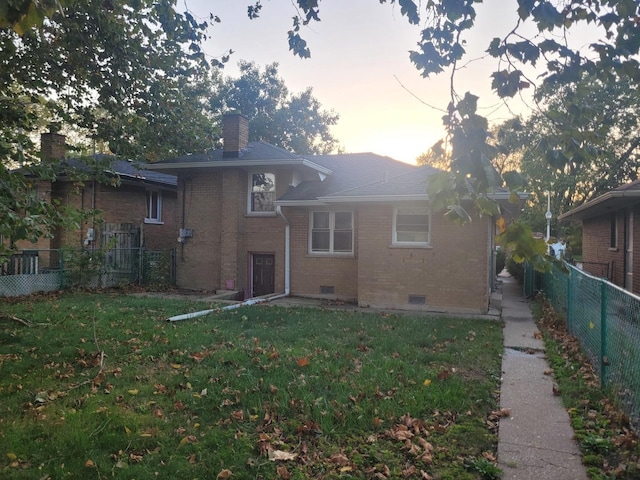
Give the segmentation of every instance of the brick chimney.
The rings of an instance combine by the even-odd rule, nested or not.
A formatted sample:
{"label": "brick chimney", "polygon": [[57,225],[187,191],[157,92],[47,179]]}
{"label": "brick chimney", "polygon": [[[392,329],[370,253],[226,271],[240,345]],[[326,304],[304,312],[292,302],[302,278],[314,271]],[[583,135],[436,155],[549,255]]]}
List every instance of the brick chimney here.
{"label": "brick chimney", "polygon": [[42,160],[60,160],[64,158],[66,154],[66,148],[65,143],[66,137],[61,134],[53,132],[49,132],[41,134],[41,154]]}
{"label": "brick chimney", "polygon": [[247,117],[239,113],[230,113],[224,115],[222,120],[223,124],[223,158],[227,159],[234,158],[239,158],[241,152],[248,146],[249,128],[249,121]]}

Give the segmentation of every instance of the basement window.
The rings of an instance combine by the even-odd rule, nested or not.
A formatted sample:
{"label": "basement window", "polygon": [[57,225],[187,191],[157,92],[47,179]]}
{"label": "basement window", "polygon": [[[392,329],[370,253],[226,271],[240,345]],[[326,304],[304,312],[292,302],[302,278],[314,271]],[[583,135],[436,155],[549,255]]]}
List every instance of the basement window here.
{"label": "basement window", "polygon": [[320,286],[320,293],[323,294],[335,294],[335,287],[333,286]]}
{"label": "basement window", "polygon": [[408,303],[414,305],[425,305],[426,303],[426,297],[422,295],[409,295],[408,298]]}

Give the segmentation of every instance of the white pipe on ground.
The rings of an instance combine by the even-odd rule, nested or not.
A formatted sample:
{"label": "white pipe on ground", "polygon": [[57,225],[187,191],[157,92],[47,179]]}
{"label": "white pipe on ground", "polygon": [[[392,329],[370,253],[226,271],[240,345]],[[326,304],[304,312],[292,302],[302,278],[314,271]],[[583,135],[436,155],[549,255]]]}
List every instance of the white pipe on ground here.
{"label": "white pipe on ground", "polygon": [[289,294],[283,293],[268,296],[250,299],[240,303],[230,305],[216,309],[210,309],[184,314],[182,314],[170,317],[166,320],[171,322],[185,320],[200,317],[216,311],[231,310],[245,306],[249,306],[270,301],[287,296]]}
{"label": "white pipe on ground", "polygon": [[290,292],[290,225],[288,220],[282,212],[280,206],[277,206],[276,210],[278,215],[285,221],[285,293],[277,294],[267,297],[253,298],[241,303],[231,305],[217,309],[211,309],[195,312],[173,316],[166,320],[171,322],[185,320],[195,318],[206,315],[217,310],[230,310],[245,306],[250,306],[256,304],[270,301],[288,296]]}

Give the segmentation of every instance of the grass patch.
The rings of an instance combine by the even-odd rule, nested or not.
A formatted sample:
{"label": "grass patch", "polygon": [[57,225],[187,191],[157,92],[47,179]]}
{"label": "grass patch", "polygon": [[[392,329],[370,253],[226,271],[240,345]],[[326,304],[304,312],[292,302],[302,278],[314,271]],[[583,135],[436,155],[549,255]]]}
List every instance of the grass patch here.
{"label": "grass patch", "polygon": [[557,383],[564,406],[568,410],[573,428],[582,453],[589,477],[596,480],[619,479],[631,480],[640,478],[640,449],[637,435],[630,430],[629,421],[612,400],[614,396],[601,389],[599,380],[575,337],[568,334],[564,319],[554,311],[550,304],[540,301],[533,304],[533,312],[544,338],[547,357]]}
{"label": "grass patch", "polygon": [[6,320],[0,323],[0,477],[11,479],[56,478],[242,478],[262,479],[403,478],[465,479],[499,478],[493,469],[498,438],[490,420],[496,407],[501,365],[502,325],[492,321],[387,315],[257,306],[217,313],[183,322],[166,323],[168,316],[212,307],[206,304],[108,294],[71,294],[23,299],[4,306],[3,312],[41,325],[32,328]]}

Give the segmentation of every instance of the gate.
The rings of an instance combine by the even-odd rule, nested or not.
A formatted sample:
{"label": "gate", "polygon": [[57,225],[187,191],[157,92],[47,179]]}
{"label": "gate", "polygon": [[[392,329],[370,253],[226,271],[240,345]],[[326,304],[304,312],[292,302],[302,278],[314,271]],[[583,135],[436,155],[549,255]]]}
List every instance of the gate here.
{"label": "gate", "polygon": [[102,229],[101,242],[101,247],[107,250],[105,261],[105,267],[109,278],[105,279],[107,286],[111,286],[116,285],[121,282],[128,282],[136,280],[139,267],[140,255],[139,251],[140,243],[140,229],[133,224],[129,223],[105,223]]}

